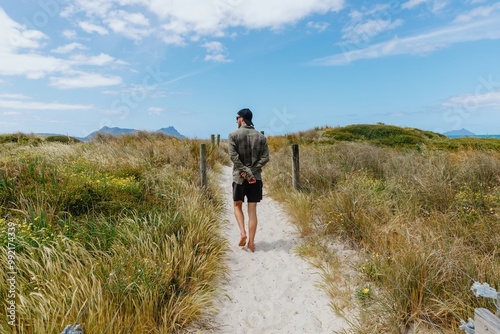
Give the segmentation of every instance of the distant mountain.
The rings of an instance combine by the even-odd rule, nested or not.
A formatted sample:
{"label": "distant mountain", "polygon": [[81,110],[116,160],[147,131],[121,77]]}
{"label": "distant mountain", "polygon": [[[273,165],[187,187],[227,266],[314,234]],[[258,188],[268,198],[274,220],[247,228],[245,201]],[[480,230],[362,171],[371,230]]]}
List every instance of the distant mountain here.
{"label": "distant mountain", "polygon": [[446,132],[443,134],[449,137],[472,137],[476,136],[475,134],[464,128],[463,128],[459,130],[454,130]]}
{"label": "distant mountain", "polygon": [[37,133],[35,134],[41,136],[45,137],[58,136],[62,136],[61,134],[51,133]]}
{"label": "distant mountain", "polygon": [[[83,141],[88,141],[99,134],[105,134],[118,136],[123,135],[132,134],[141,130],[123,128],[113,127],[109,127],[105,126],[97,131],[91,132],[88,136],[81,138],[77,138]],[[160,129],[153,132],[162,133],[168,136],[172,136],[181,139],[186,138],[176,130],[173,126],[168,126],[170,127]]]}
{"label": "distant mountain", "polygon": [[99,134],[105,134],[118,136],[121,135],[132,134],[138,130],[113,127],[109,127],[105,126],[99,130],[92,132],[87,136],[80,139],[84,141],[88,141],[90,140]]}
{"label": "distant mountain", "polygon": [[182,139],[186,138],[176,130],[173,126],[170,126],[166,128],[162,128],[156,131],[157,132],[164,133],[162,134],[173,136]]}

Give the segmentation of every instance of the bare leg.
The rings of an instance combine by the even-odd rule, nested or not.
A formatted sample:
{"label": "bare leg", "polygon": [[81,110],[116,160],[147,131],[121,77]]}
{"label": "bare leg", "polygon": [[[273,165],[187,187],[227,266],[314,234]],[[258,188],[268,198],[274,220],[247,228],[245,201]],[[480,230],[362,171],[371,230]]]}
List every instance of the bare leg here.
{"label": "bare leg", "polygon": [[255,248],[254,242],[257,226],[258,221],[257,220],[257,203],[248,203],[248,217],[249,239],[247,247],[253,252],[254,252]]}
{"label": "bare leg", "polygon": [[[244,216],[242,208],[243,202],[241,201],[235,201],[234,204],[234,214],[238,224],[240,231],[240,235],[241,239],[246,239],[246,233],[244,221]],[[245,245],[241,245],[239,246],[243,246]]]}

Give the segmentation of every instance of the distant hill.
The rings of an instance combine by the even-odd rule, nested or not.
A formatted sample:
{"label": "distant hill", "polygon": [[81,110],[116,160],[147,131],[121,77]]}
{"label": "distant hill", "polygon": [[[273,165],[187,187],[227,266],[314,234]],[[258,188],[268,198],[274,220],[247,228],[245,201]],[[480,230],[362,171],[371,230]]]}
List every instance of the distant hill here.
{"label": "distant hill", "polygon": [[[349,125],[342,127],[320,127],[310,130],[284,136],[289,143],[319,144],[323,145],[334,144],[340,142],[353,142],[373,144],[372,145],[398,148],[414,149],[418,151],[427,150],[440,150],[451,151],[468,150],[472,149],[477,150],[484,150],[500,152],[500,135],[477,135],[453,137],[434,132],[422,130],[415,128],[402,127],[379,123],[375,124],[359,124]],[[460,132],[463,133],[472,133],[470,132]]]}
{"label": "distant hill", "polygon": [[472,137],[476,136],[475,134],[464,128],[463,128],[459,130],[454,130],[446,132],[443,134],[449,137]]}
{"label": "distant hill", "polygon": [[[116,136],[132,134],[140,130],[115,127],[109,127],[105,126],[97,131],[92,132],[87,136],[79,139],[83,141],[88,141],[90,140],[99,134],[115,135]],[[185,137],[176,130],[172,125],[166,128],[162,128],[153,132],[160,133],[164,134],[168,136],[172,136],[177,138],[184,139]]]}
{"label": "distant hill", "polygon": [[162,128],[156,131],[162,133],[166,135],[169,135],[182,139],[186,138],[176,130],[173,126],[170,126],[166,128]]}
{"label": "distant hill", "polygon": [[331,128],[326,128],[321,131],[321,137],[332,139],[338,141],[358,141],[369,142],[377,145],[386,146],[392,146],[396,147],[401,146],[413,146],[419,144],[424,144],[430,140],[446,138],[444,135],[433,132],[412,128],[405,128],[396,126],[381,124],[357,124],[343,127]]}

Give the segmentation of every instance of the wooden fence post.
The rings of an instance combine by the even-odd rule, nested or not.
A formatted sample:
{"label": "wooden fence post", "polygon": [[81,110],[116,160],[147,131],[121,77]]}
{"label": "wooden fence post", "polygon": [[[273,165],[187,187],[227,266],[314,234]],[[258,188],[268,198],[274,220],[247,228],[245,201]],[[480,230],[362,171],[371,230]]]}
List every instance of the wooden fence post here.
{"label": "wooden fence post", "polygon": [[200,164],[201,182],[201,186],[202,188],[206,188],[207,184],[207,178],[206,169],[207,165],[206,158],[206,144],[201,144],[200,149]]}
{"label": "wooden fence post", "polygon": [[488,310],[483,308],[475,308],[475,317],[474,322],[475,330],[475,334],[500,334],[500,318],[496,316]]}
{"label": "wooden fence post", "polygon": [[220,143],[220,134],[217,134],[217,147],[219,147]]}
{"label": "wooden fence post", "polygon": [[212,148],[215,144],[215,135],[213,134],[211,134],[211,142]]}
{"label": "wooden fence post", "polygon": [[294,189],[299,190],[300,190],[300,171],[299,150],[299,145],[297,144],[293,144],[292,147],[292,173],[293,183]]}

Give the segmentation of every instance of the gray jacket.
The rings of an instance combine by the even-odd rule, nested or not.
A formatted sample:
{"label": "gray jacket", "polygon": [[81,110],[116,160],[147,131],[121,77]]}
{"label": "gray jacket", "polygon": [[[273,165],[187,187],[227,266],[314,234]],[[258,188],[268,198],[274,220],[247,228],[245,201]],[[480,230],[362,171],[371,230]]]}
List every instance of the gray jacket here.
{"label": "gray jacket", "polygon": [[262,168],[269,160],[269,150],[265,136],[251,126],[242,126],[237,130],[231,132],[228,137],[229,145],[228,152],[233,164],[233,181],[238,184],[242,184],[244,180],[241,176],[241,172],[247,172],[247,180],[254,177],[258,180],[262,180],[261,171],[262,173]]}

